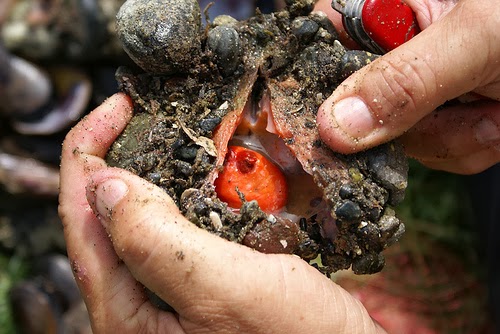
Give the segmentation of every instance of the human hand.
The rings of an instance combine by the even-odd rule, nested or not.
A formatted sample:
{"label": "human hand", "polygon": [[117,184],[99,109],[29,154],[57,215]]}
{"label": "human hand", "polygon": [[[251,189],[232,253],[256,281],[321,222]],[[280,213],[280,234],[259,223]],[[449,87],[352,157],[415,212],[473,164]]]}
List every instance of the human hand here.
{"label": "human hand", "polygon": [[[430,167],[465,174],[479,172],[500,161],[500,65],[500,38],[496,30],[500,27],[500,8],[495,0],[463,0],[459,1],[425,0],[405,0],[417,14],[418,22],[423,31],[411,40],[352,75],[339,86],[320,108],[317,121],[321,137],[333,150],[348,154],[369,148],[398,137],[404,145],[408,155],[415,158]],[[435,110],[446,102],[469,92],[476,93],[490,99],[482,99],[469,103],[455,103]]]}
{"label": "human hand", "polygon": [[[263,254],[238,244],[227,241],[198,228],[183,217],[174,203],[161,189],[124,170],[108,167],[103,159],[110,146],[131,118],[132,108],[130,100],[124,94],[116,94],[80,122],[66,137],[62,155],[59,211],[63,222],[68,253],[75,277],[88,308],[94,332],[157,333],[364,333],[384,332],[371,319],[362,305],[345,291],[296,256]],[[162,311],[154,307],[147,299],[143,285],[149,288],[175,309],[176,313]]]}

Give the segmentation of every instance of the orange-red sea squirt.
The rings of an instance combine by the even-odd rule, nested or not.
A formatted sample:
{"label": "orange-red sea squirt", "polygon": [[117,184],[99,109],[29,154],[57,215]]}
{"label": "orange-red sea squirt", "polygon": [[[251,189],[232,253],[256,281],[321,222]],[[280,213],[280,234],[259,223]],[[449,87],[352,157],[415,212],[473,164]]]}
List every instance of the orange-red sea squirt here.
{"label": "orange-red sea squirt", "polygon": [[242,193],[247,201],[256,200],[263,211],[270,213],[278,211],[286,205],[287,197],[287,188],[286,179],[280,169],[261,154],[252,150],[238,146],[229,146],[224,164],[223,171],[219,173],[218,177],[215,181],[216,192],[221,200],[227,203],[231,207],[238,208],[242,205],[237,189]]}

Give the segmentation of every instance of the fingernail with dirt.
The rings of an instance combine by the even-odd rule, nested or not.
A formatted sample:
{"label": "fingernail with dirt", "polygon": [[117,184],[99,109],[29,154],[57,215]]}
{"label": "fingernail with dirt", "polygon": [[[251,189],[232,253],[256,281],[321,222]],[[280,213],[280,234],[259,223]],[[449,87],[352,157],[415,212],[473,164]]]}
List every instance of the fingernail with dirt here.
{"label": "fingernail with dirt", "polygon": [[112,219],[113,210],[117,203],[124,198],[128,191],[128,187],[125,182],[119,179],[107,179],[93,186],[93,190],[87,191],[87,197],[88,201],[99,216],[102,224],[105,225],[111,221]]}
{"label": "fingernail with dirt", "polygon": [[360,97],[349,97],[336,102],[333,106],[332,115],[341,130],[349,136],[355,139],[366,137],[369,134],[375,129],[376,123],[371,112],[365,102]]}

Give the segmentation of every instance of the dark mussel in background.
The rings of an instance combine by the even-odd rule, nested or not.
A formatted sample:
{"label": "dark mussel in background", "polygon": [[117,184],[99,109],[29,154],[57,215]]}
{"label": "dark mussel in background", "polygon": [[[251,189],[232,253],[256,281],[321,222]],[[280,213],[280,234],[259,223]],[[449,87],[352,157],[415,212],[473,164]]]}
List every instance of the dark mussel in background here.
{"label": "dark mussel in background", "polygon": [[73,276],[69,261],[65,256],[58,254],[52,254],[40,258],[34,266],[33,277],[15,284],[10,291],[9,296],[13,315],[19,331],[23,333],[91,333],[90,323],[87,315],[86,309]]}

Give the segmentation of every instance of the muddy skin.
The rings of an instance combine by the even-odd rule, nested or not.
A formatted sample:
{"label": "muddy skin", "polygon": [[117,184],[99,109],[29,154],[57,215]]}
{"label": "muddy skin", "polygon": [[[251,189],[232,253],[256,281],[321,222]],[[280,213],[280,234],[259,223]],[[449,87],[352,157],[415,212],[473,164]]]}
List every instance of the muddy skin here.
{"label": "muddy skin", "polygon": [[[116,75],[122,90],[133,98],[135,115],[126,129],[113,145],[106,158],[108,164],[129,170],[164,189],[174,200],[188,219],[196,225],[231,241],[242,243],[263,252],[297,254],[307,261],[320,257],[318,269],[327,274],[350,267],[358,274],[370,274],[380,271],[385,263],[381,252],[403,235],[404,227],[391,208],[402,200],[407,183],[407,160],[399,144],[391,143],[357,154],[346,156],[332,152],[320,139],[316,124],[316,113],[320,105],[346,77],[377,57],[367,52],[346,50],[337,40],[337,33],[325,15],[311,12],[315,1],[288,1],[286,10],[271,14],[259,14],[247,20],[239,22],[227,16],[217,18],[205,28],[198,26],[198,21],[186,31],[186,38],[173,34],[156,39],[159,25],[183,16],[172,13],[167,17],[160,11],[172,1],[129,1],[119,13],[117,23],[125,50],[130,50],[130,43],[136,38],[148,40],[137,43],[144,49],[134,49],[132,58],[141,58],[138,64],[142,69],[120,68]],[[275,136],[284,143],[282,151],[289,150],[302,170],[293,172],[286,214],[263,212],[256,201],[245,201],[237,211],[218,199],[213,182],[222,168],[228,144],[245,110],[264,104],[266,100],[269,105]],[[199,19],[200,10],[190,1],[184,0],[170,11],[190,9],[184,16]],[[137,19],[142,16],[147,26],[138,32]],[[158,59],[148,60],[150,55],[161,58],[165,63],[160,69]],[[143,6],[143,11],[129,11],[130,7]],[[166,49],[156,44],[163,39]],[[175,50],[185,50],[177,58]],[[299,209],[297,203],[306,207]]]}

